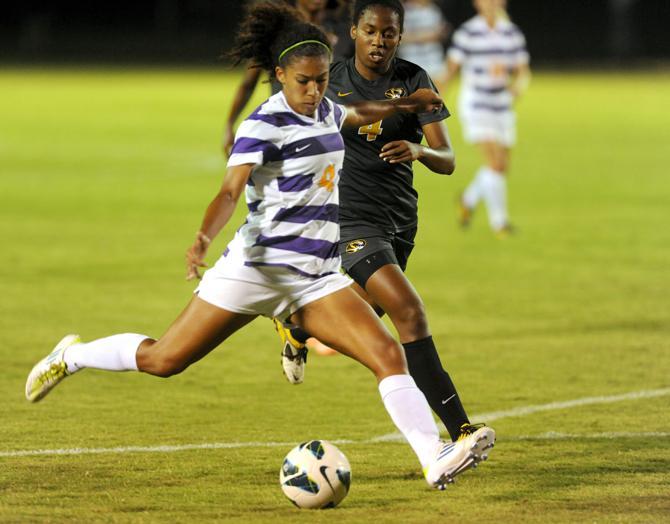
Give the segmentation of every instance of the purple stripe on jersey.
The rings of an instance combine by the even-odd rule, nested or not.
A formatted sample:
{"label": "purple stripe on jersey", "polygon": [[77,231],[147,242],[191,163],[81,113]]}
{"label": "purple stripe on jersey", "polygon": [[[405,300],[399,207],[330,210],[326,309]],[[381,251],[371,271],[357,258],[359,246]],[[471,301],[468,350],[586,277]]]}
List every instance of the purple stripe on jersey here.
{"label": "purple stripe on jersey", "polygon": [[273,221],[289,222],[296,223],[307,223],[314,220],[320,220],[338,223],[339,207],[337,204],[327,204],[323,206],[314,205],[304,206],[297,206],[289,208],[283,208],[278,211],[273,218]]}
{"label": "purple stripe on jersey", "polygon": [[340,128],[342,127],[342,118],[344,113],[337,104],[334,103],[334,117],[337,127]]}
{"label": "purple stripe on jersey", "polygon": [[331,275],[337,272],[328,272],[320,274],[314,274],[306,272],[289,264],[277,263],[255,262],[250,261],[246,261],[243,265],[250,267],[268,266],[269,267],[280,267],[288,269],[301,275],[308,278],[320,278]]}
{"label": "purple stripe on jersey", "polygon": [[277,236],[269,237],[259,234],[254,245],[257,246],[269,247],[313,256],[324,259],[334,258],[338,256],[338,244],[324,240],[304,238],[296,235]]}
{"label": "purple stripe on jersey", "polygon": [[[482,37],[486,36],[490,33],[487,31],[473,29],[469,29],[465,27],[463,27],[458,31],[462,31],[471,37]],[[511,29],[494,30],[495,32],[506,36],[511,36],[518,35],[522,32],[518,29],[514,28],[509,28]]]}
{"label": "purple stripe on jersey", "polygon": [[522,34],[520,30],[516,28],[512,28],[504,30],[499,30],[498,32],[506,36],[511,36],[518,35]]}
{"label": "purple stripe on jersey", "polygon": [[259,206],[262,202],[262,200],[256,200],[258,201],[248,202],[247,204],[248,210],[251,212],[256,212]]}
{"label": "purple stripe on jersey", "polygon": [[463,27],[460,29],[469,36],[474,37],[484,36],[488,33],[485,31],[477,30],[473,30]]}
{"label": "purple stripe on jersey", "polygon": [[244,137],[240,137],[235,142],[232,149],[231,154],[240,154],[256,152],[263,152],[263,163],[264,163],[277,159],[281,151],[273,144],[267,141],[254,138]]}
{"label": "purple stripe on jersey", "polygon": [[[489,74],[489,70],[485,68],[481,67],[473,67],[469,69],[474,73],[477,74]],[[507,70],[508,74],[513,74],[514,70],[514,68],[512,67],[508,67]]]}
{"label": "purple stripe on jersey", "polygon": [[227,246],[222,255],[224,257],[225,257],[229,254],[230,250]]}
{"label": "purple stripe on jersey", "polygon": [[507,88],[504,86],[494,87],[474,86],[474,90],[481,93],[492,94],[496,94],[500,93],[505,92]]}
{"label": "purple stripe on jersey", "polygon": [[306,174],[304,175],[296,175],[289,177],[285,177],[281,176],[277,177],[278,189],[283,192],[295,192],[302,191],[309,188],[313,183],[314,174]]}
{"label": "purple stripe on jersey", "polygon": [[330,113],[330,108],[328,103],[324,97],[320,103],[317,109],[318,119],[319,122],[324,122],[327,117]]}
{"label": "purple stripe on jersey", "polygon": [[295,114],[288,112],[280,112],[268,114],[260,113],[260,108],[246,118],[246,120],[253,120],[262,121],[276,127],[282,127],[290,125],[311,126],[312,124],[301,119]]}
{"label": "purple stripe on jersey", "polygon": [[341,134],[338,132],[298,140],[283,146],[280,152],[281,160],[293,159],[344,150],[344,144]]}
{"label": "purple stripe on jersey", "polygon": [[487,110],[495,112],[500,112],[509,111],[512,107],[509,105],[499,105],[476,102],[472,104],[472,109],[480,109]]}

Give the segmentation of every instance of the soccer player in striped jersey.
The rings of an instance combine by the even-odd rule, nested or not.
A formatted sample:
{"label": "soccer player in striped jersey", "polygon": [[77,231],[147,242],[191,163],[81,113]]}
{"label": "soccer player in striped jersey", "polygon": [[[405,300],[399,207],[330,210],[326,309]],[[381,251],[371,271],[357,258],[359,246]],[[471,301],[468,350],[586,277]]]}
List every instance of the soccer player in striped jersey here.
{"label": "soccer player in striped jersey", "polygon": [[477,15],[464,23],[455,33],[447,57],[447,73],[443,81],[447,84],[461,69],[462,73],[462,84],[459,101],[459,109],[465,140],[478,145],[484,158],[484,162],[462,195],[459,204],[459,219],[462,226],[467,227],[477,204],[483,200],[487,208],[491,228],[502,238],[513,232],[508,213],[506,177],[509,165],[510,151],[516,140],[516,130],[514,102],[526,89],[530,80],[529,58],[524,37],[520,29],[510,21],[505,10],[505,0],[474,0]]}
{"label": "soccer player in striped jersey", "polygon": [[341,274],[338,247],[338,181],[345,150],[339,131],[343,125],[359,126],[400,113],[439,110],[443,104],[435,92],[423,89],[404,99],[364,102],[344,107],[324,98],[328,80],[331,48],[325,35],[316,26],[300,21],[294,9],[268,3],[254,6],[242,24],[233,55],[238,61],[249,60],[278,78],[283,88],[244,120],[237,135],[221,190],[208,207],[194,243],[187,252],[188,278],[196,278],[212,238],[227,224],[243,191],[250,213],[214,267],[206,272],[189,305],[158,340],[142,334],[124,333],[83,344],[77,335],[67,335],[48,356],[33,367],[26,384],[27,400],[37,402],[66,377],[86,368],[114,371],[134,370],[165,377],[180,373],[260,315],[291,320],[370,369],[376,377],[383,402],[396,426],[405,436],[421,462],[428,484],[441,489],[462,469],[468,467],[493,444],[493,434],[466,447],[441,441],[426,399],[407,372],[403,351],[368,305],[351,289],[350,280]]}

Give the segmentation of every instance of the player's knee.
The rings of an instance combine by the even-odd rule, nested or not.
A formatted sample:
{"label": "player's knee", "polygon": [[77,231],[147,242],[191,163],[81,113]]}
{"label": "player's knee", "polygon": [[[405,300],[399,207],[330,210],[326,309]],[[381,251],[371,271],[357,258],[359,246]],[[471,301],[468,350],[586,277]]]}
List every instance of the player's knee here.
{"label": "player's knee", "polygon": [[180,373],[186,369],[187,364],[182,361],[168,358],[163,358],[158,364],[157,372],[156,374],[161,377],[166,378],[176,375]]}
{"label": "player's knee", "polygon": [[391,318],[394,325],[398,331],[401,339],[410,340],[416,340],[428,336],[428,323],[424,303],[420,300],[404,303],[394,311]]}
{"label": "player's knee", "polygon": [[506,173],[509,167],[509,159],[508,155],[504,154],[498,154],[492,159],[490,167],[495,171],[502,174]]}
{"label": "player's knee", "polygon": [[180,373],[188,366],[182,359],[175,358],[171,355],[163,353],[159,351],[148,351],[146,352],[138,351],[137,358],[137,364],[139,370],[158,377],[166,378]]}
{"label": "player's knee", "polygon": [[380,379],[390,375],[406,373],[407,367],[404,353],[401,346],[390,335],[387,339],[381,340],[371,349],[373,356],[373,360],[372,372]]}

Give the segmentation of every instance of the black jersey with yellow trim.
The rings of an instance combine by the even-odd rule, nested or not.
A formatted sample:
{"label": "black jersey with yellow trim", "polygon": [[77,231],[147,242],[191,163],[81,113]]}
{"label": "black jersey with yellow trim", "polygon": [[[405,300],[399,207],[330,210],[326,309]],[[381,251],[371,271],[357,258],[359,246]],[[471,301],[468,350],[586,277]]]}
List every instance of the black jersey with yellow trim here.
{"label": "black jersey with yellow trim", "polygon": [[[390,164],[378,158],[382,148],[388,142],[402,140],[420,143],[423,137],[422,125],[446,119],[450,115],[445,106],[441,111],[434,113],[412,114],[399,114],[360,128],[343,128],[341,132],[345,143],[345,157],[339,185],[340,191],[340,223],[348,225],[374,224],[385,231],[394,232],[404,231],[417,226],[418,195],[413,186],[412,162]],[[403,59],[395,58],[387,74],[374,81],[366,80],[356,71],[353,58],[331,64],[327,96],[336,102],[345,105],[352,102],[367,100],[380,100],[407,96],[421,88],[437,90],[426,72],[420,67]]]}

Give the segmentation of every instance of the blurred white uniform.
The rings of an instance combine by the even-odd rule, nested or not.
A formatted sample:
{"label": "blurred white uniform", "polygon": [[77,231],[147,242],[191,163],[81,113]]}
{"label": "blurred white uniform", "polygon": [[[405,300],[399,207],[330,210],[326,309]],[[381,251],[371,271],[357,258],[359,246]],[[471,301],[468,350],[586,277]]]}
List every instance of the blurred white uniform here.
{"label": "blurred white uniform", "polygon": [[[444,73],[444,49],[441,41],[437,40],[432,42],[416,43],[401,43],[398,52],[400,57],[421,67],[428,73],[431,78],[438,78]],[[432,3],[424,4],[413,2],[406,2],[405,6],[404,29],[402,33],[406,36],[434,30],[442,26],[446,32],[446,22],[440,9]]]}
{"label": "blurred white uniform", "polygon": [[471,143],[494,141],[509,147],[515,144],[516,137],[515,114],[513,108],[513,97],[508,88],[511,71],[517,67],[528,63],[529,59],[524,36],[518,27],[507,19],[499,18],[494,28],[490,28],[483,17],[478,15],[467,21],[455,32],[451,46],[448,51],[448,58],[461,65],[462,82],[459,103],[459,111],[464,133],[465,140]]}

